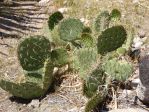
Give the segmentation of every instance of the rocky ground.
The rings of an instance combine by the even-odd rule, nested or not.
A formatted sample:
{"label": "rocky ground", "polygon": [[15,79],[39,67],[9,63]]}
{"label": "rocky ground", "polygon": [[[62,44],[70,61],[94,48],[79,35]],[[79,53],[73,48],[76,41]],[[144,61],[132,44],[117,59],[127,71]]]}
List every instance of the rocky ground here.
{"label": "rocky ground", "polygon": [[[20,70],[16,55],[16,48],[20,40],[19,38],[27,34],[41,34],[45,34],[45,29],[43,33],[42,29],[51,11],[59,8],[60,9],[65,12],[67,8],[65,5],[59,2],[53,3],[46,8],[43,3],[44,8],[38,6],[34,6],[35,2],[32,1],[28,2],[22,2],[13,7],[9,7],[8,13],[1,4],[0,6],[0,12],[4,12],[0,14],[0,72],[1,76],[7,77],[12,80],[16,80]],[[82,94],[82,87],[81,78],[80,80],[77,73],[71,73],[67,72],[63,77],[63,81],[61,85],[55,85],[55,92],[49,92],[42,100],[36,99],[31,101],[27,101],[11,97],[11,95],[1,89],[0,90],[0,112],[83,112],[87,100]],[[92,14],[96,12],[93,10],[98,6],[100,10],[105,9],[119,8],[121,10],[123,18],[132,24],[135,27],[136,37],[140,39],[136,41],[136,47],[140,47],[142,49],[142,53],[149,54],[149,25],[148,27],[149,21],[149,1],[145,0],[94,0],[93,4],[91,4],[90,0],[86,0],[88,7],[92,9]],[[148,108],[141,104],[134,105],[135,98],[136,94],[136,88],[138,81],[138,67],[137,62],[134,62],[135,70],[134,68],[134,73],[130,79],[133,83],[133,89],[129,90],[121,90],[117,93],[117,97],[112,99],[114,100],[107,106],[111,111],[109,112],[149,112]],[[84,10],[88,10],[89,15],[91,13],[89,9],[85,8],[83,10],[77,9],[77,13],[79,18],[84,18],[83,13]],[[10,15],[10,11],[14,11],[16,9],[15,15]],[[74,11],[71,16],[76,16],[74,9],[72,9],[72,13]],[[88,17],[84,19],[91,19],[94,17]],[[140,35],[144,35],[144,38],[140,38]],[[31,11],[26,9],[30,6]],[[85,7],[83,5],[81,8]]]}

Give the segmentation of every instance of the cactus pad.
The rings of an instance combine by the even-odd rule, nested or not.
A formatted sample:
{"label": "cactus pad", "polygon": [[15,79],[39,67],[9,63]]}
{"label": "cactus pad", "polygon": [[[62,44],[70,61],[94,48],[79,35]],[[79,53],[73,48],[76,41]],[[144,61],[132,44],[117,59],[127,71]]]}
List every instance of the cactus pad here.
{"label": "cactus pad", "polygon": [[110,19],[114,21],[119,20],[121,17],[121,12],[117,9],[113,9],[110,15]]}
{"label": "cactus pad", "polygon": [[83,49],[78,49],[80,50],[76,51],[76,57],[77,55],[76,60],[74,63],[75,66],[79,69],[80,77],[84,79],[88,75],[88,71],[89,71],[91,66],[95,63],[97,63],[97,54],[96,49],[92,48],[81,48]]}
{"label": "cactus pad", "polygon": [[93,37],[89,34],[82,34],[81,39],[81,44],[83,44],[83,46],[88,47],[92,47],[94,42],[93,39]]}
{"label": "cactus pad", "polygon": [[109,12],[108,11],[104,11],[100,13],[97,17],[94,24],[95,30],[95,31],[99,33],[99,32],[103,31],[107,28],[109,27],[110,17]]}
{"label": "cactus pad", "polygon": [[58,49],[53,50],[51,54],[51,58],[54,65],[55,66],[60,67],[66,64],[68,64],[70,59],[69,58],[69,54],[68,54],[66,49],[62,48],[58,48]]}
{"label": "cactus pad", "polygon": [[44,95],[48,89],[51,84],[53,80],[53,76],[52,75],[54,67],[50,61],[48,59],[44,64],[43,70],[42,68],[40,71],[35,71],[29,72],[31,71],[27,71],[24,73],[28,75],[25,75],[25,78],[18,82],[13,82],[5,80],[0,80],[0,87],[5,90],[12,94],[14,96],[26,99],[31,99],[40,97]]}
{"label": "cactus pad", "polygon": [[98,88],[98,86],[104,85],[105,83],[105,78],[106,76],[101,68],[101,66],[97,66],[97,68],[93,70],[92,71],[87,77],[84,83],[83,91],[84,95],[88,97],[89,98],[90,98],[97,92]]}
{"label": "cactus pad", "polygon": [[61,12],[58,11],[54,13],[49,17],[48,24],[50,30],[53,30],[55,26],[56,25],[64,18]]}
{"label": "cactus pad", "polygon": [[123,43],[125,42],[127,34],[126,35],[126,31],[123,26],[114,26],[112,27],[107,29],[103,32],[102,33],[98,38],[97,49],[98,47],[98,53],[102,55],[109,52],[113,51],[122,46]]}
{"label": "cactus pad", "polygon": [[38,69],[43,67],[45,61],[50,55],[51,50],[51,46],[49,40],[42,36],[32,36],[29,38],[27,38],[23,41],[22,41],[18,47],[18,57],[21,65],[24,70],[32,71],[34,70],[38,70]]}
{"label": "cactus pad", "polygon": [[92,112],[98,105],[98,104],[102,103],[105,97],[105,95],[102,95],[105,93],[95,93],[93,97],[91,98],[90,98],[85,107],[85,112]]}
{"label": "cactus pad", "polygon": [[82,22],[78,19],[68,18],[70,19],[67,19],[61,22],[59,29],[60,38],[63,40],[68,41],[73,41],[77,39],[78,37],[79,39],[83,31],[83,29],[84,27]]}
{"label": "cactus pad", "polygon": [[116,79],[117,80],[121,81],[125,81],[129,78],[133,71],[132,66],[132,65],[125,60],[119,60],[114,58],[114,59],[109,60],[103,64],[103,69],[107,75],[111,77],[112,80]]}

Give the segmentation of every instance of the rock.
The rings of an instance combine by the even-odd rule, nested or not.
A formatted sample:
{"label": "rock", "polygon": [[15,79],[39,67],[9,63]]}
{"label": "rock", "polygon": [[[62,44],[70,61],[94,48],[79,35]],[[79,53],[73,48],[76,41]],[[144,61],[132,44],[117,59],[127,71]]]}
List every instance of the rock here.
{"label": "rock", "polygon": [[132,46],[132,51],[136,50],[141,48],[141,46],[143,43],[141,39],[139,38],[141,37],[137,37],[135,38],[134,38]]}
{"label": "rock", "polygon": [[39,1],[38,5],[41,6],[46,6],[46,4],[51,0],[42,0],[40,1]]}
{"label": "rock", "polygon": [[138,31],[138,35],[140,38],[144,38],[146,36],[146,32],[144,30],[140,30]]}
{"label": "rock", "polygon": [[59,8],[58,11],[62,13],[69,11],[67,10],[69,9],[65,7],[63,8]]}
{"label": "rock", "polygon": [[133,109],[135,108],[131,108],[127,109],[117,109],[109,111],[110,112],[148,112],[148,111],[141,109],[137,108]]}
{"label": "rock", "polygon": [[133,79],[131,82],[132,87],[135,88],[137,87],[140,82],[140,79],[138,77],[137,79]]}
{"label": "rock", "polygon": [[143,103],[148,104],[149,104],[149,55],[147,55],[145,56],[140,58],[139,67],[139,72],[140,84],[138,85],[137,92],[137,96],[141,99]]}
{"label": "rock", "polygon": [[29,107],[38,108],[40,104],[39,100],[32,100],[31,103],[28,104]]}

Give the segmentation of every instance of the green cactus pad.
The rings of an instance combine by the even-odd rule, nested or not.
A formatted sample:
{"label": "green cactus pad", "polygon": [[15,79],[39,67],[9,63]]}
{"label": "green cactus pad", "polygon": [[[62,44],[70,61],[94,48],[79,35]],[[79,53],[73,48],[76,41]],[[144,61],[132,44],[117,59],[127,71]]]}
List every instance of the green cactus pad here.
{"label": "green cactus pad", "polygon": [[104,55],[106,53],[113,51],[122,46],[126,39],[127,34],[126,31],[123,26],[114,26],[112,27],[107,29],[103,32],[102,33],[98,38],[97,49],[98,47],[98,53],[102,55]]}
{"label": "green cactus pad", "polygon": [[54,49],[51,54],[51,58],[53,63],[56,67],[60,67],[66,64],[68,64],[70,59],[68,58],[70,58],[68,53],[66,49],[62,48],[57,48],[59,49]]}
{"label": "green cactus pad", "polygon": [[103,102],[105,96],[103,94],[102,96],[103,92],[102,94],[100,93],[95,93],[93,97],[91,98],[90,98],[85,107],[85,112],[92,112],[98,105],[99,104],[102,102]]}
{"label": "green cactus pad", "polygon": [[82,22],[78,19],[68,18],[70,19],[67,19],[61,22],[59,29],[60,38],[65,41],[73,41],[77,39],[78,37],[79,39],[83,31],[84,26]]}
{"label": "green cactus pad", "polygon": [[122,47],[119,48],[115,51],[120,55],[124,55],[126,53],[126,49]]}
{"label": "green cactus pad", "polygon": [[113,9],[110,15],[110,19],[114,21],[119,20],[121,17],[121,12],[117,9]]}
{"label": "green cactus pad", "polygon": [[96,63],[97,63],[97,56],[98,58],[97,53],[95,48],[83,48],[78,50],[77,49],[75,56],[76,54],[76,58],[74,64],[74,65],[78,70],[79,68],[80,77],[84,79],[85,79],[88,74],[88,72],[93,64]]}
{"label": "green cactus pad", "polygon": [[5,90],[12,94],[14,96],[26,99],[31,99],[41,97],[44,95],[52,83],[53,81],[53,71],[54,67],[51,62],[52,61],[46,60],[44,64],[44,67],[39,71],[41,72],[37,71],[32,71],[32,73],[29,71],[27,71],[24,73],[28,75],[25,75],[24,79],[23,79],[20,81],[15,83],[15,82],[8,81],[3,79],[0,80],[0,87]]}
{"label": "green cactus pad", "polygon": [[1,80],[0,83],[0,87],[5,90],[9,92],[14,96],[22,98],[27,99],[37,98],[43,95],[44,92],[43,91],[41,87],[35,83],[29,82],[21,83],[19,84],[18,82],[18,84],[11,82],[3,80]]}
{"label": "green cactus pad", "polygon": [[94,42],[93,39],[93,37],[89,34],[82,34],[81,39],[81,44],[83,44],[83,46],[88,47],[92,47]]}
{"label": "green cactus pad", "polygon": [[49,40],[42,36],[32,36],[29,38],[27,38],[23,41],[22,41],[18,47],[18,57],[21,65],[24,70],[30,71],[37,70],[43,67],[45,61],[50,55],[51,50],[51,46]]}
{"label": "green cactus pad", "polygon": [[53,30],[55,26],[56,25],[64,18],[62,13],[58,11],[56,12],[55,12],[49,17],[48,24],[50,30]]}
{"label": "green cactus pad", "polygon": [[95,31],[99,33],[99,32],[103,31],[107,28],[109,27],[110,17],[109,12],[108,11],[104,11],[100,13],[97,17],[94,24],[95,30]]}
{"label": "green cactus pad", "polygon": [[117,80],[121,81],[125,81],[129,78],[133,71],[132,66],[132,65],[125,60],[118,60],[114,58],[114,59],[109,60],[103,64],[103,69],[107,75],[111,77],[112,80],[116,79]]}
{"label": "green cactus pad", "polygon": [[104,85],[105,83],[105,78],[106,76],[101,68],[101,66],[98,66],[96,69],[92,70],[92,71],[87,77],[84,83],[83,89],[83,93],[86,97],[90,98],[97,92],[99,84],[100,85]]}

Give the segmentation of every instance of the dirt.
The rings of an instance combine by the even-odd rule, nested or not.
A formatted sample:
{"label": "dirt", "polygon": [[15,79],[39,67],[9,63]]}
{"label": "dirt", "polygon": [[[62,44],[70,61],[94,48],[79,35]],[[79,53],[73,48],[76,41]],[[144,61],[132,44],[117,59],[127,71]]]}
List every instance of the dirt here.
{"label": "dirt", "polygon": [[[47,9],[40,7],[34,6],[35,2],[29,1],[31,2],[22,2],[17,6],[13,6],[8,8],[8,13],[0,13],[0,71],[1,77],[5,77],[11,80],[16,80],[21,70],[19,63],[17,59],[16,49],[21,37],[31,34],[40,34],[43,27],[48,18],[48,15],[56,8],[49,4]],[[82,95],[82,82],[78,75],[79,74],[71,73],[67,72],[63,77],[63,81],[61,85],[55,85],[55,92],[51,92],[46,95],[42,100],[36,99],[29,101],[14,98],[9,94],[1,89],[0,90],[0,112],[83,112],[85,107],[85,103],[87,102],[87,98]],[[149,21],[149,1],[145,0],[139,0],[138,4],[133,0],[126,0],[124,4],[124,0],[108,0],[108,2],[101,0],[99,4],[103,4],[103,7],[112,7],[113,4],[116,7],[121,7],[122,12],[124,17],[127,21],[131,22],[135,28],[136,36],[140,30],[144,30],[146,38],[149,38],[149,25],[148,27]],[[134,102],[136,94],[136,85],[133,89],[129,90],[120,90],[117,94],[116,102],[118,103],[116,107],[114,100],[108,105],[109,110],[116,108],[120,109],[129,108],[134,108],[132,109],[128,109],[127,112],[131,111],[132,112],[147,112],[148,110],[143,109],[145,106],[141,104],[139,105],[134,105]],[[145,44],[142,47],[143,53],[149,53],[149,39],[147,39]],[[138,79],[138,67],[136,62],[135,64],[135,68],[133,76],[132,75],[131,80]],[[3,11],[5,12],[4,7],[0,4],[0,12]],[[127,110],[118,110],[114,110],[110,112],[123,112]],[[16,8],[17,10],[12,16],[10,12],[14,11]],[[135,10],[137,12],[131,12]],[[28,8],[33,10],[28,10]],[[134,8],[139,7],[136,9]]]}

